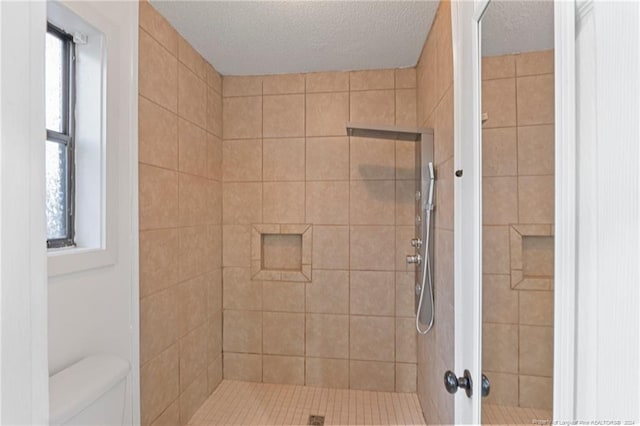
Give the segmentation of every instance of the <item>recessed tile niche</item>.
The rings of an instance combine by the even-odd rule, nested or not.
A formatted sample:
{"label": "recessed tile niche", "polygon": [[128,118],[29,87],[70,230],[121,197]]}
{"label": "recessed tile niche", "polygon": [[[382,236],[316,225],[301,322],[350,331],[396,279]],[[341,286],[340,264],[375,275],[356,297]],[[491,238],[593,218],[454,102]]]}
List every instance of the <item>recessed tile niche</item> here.
{"label": "recessed tile niche", "polygon": [[311,281],[311,258],[312,236],[312,226],[308,224],[254,224],[252,228],[251,253],[252,253],[251,270],[253,280],[276,280],[306,282]]}
{"label": "recessed tile niche", "polygon": [[522,290],[553,290],[554,256],[554,248],[553,225],[512,225],[510,229],[511,267],[511,288]]}

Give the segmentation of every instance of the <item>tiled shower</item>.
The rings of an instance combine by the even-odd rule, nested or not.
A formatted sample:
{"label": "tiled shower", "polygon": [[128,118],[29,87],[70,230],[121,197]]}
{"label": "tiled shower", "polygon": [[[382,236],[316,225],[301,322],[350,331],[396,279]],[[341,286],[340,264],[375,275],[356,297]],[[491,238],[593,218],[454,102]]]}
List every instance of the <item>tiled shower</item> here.
{"label": "tiled shower", "polygon": [[[442,389],[442,372],[453,367],[454,332],[453,267],[453,76],[450,4],[441,2],[416,68],[258,76],[220,76],[148,2],[140,2],[139,146],[140,178],[141,400],[142,424],[186,424],[223,380],[300,385],[335,389],[417,393],[426,423],[453,423],[453,397]],[[418,338],[414,329],[414,271],[406,265],[405,255],[413,253],[415,164],[413,142],[347,137],[346,122],[434,128],[437,179],[435,223],[435,323],[432,332]],[[500,223],[500,229],[508,237],[509,225]],[[491,372],[499,383],[503,371]],[[525,131],[513,123],[511,132]],[[532,224],[509,219],[508,224]]]}

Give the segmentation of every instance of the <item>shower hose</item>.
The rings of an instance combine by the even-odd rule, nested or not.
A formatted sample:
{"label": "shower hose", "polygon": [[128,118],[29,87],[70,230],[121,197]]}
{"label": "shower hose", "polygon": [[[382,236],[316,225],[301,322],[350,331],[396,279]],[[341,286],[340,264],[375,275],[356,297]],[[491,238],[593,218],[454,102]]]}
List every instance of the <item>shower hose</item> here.
{"label": "shower hose", "polygon": [[[435,308],[434,304],[433,283],[430,256],[431,245],[430,242],[430,235],[432,212],[434,208],[433,197],[435,181],[435,174],[433,168],[433,164],[429,162],[430,176],[430,181],[428,201],[424,208],[425,212],[425,216],[424,227],[425,227],[423,243],[425,246],[425,265],[422,272],[419,300],[416,315],[416,328],[418,333],[423,335],[429,332],[433,326],[434,320],[434,312]],[[429,289],[430,317],[426,330],[422,330],[420,324],[420,316],[425,295],[424,292],[428,284]]]}

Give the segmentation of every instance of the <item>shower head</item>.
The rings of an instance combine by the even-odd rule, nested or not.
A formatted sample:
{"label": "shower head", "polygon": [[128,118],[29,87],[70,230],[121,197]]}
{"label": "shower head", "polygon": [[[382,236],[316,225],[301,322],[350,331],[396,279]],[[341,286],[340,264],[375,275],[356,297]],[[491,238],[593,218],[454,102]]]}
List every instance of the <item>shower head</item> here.
{"label": "shower head", "polygon": [[433,162],[429,162],[428,164],[429,174],[430,180],[435,180],[435,174]]}

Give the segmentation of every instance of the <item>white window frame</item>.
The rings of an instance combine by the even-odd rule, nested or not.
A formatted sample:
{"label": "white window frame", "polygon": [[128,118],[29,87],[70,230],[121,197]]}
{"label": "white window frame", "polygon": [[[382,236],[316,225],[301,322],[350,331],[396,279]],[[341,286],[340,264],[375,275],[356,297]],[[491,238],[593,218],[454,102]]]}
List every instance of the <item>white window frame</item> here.
{"label": "white window frame", "polygon": [[58,2],[50,0],[47,4],[47,20],[55,26],[73,35],[76,46],[76,107],[74,112],[75,132],[75,246],[48,250],[48,276],[55,276],[113,265],[117,259],[117,176],[114,168],[117,154],[113,144],[108,144],[111,124],[109,118],[107,90],[109,56],[116,54],[108,50],[105,33],[116,29],[99,14],[80,16]]}

